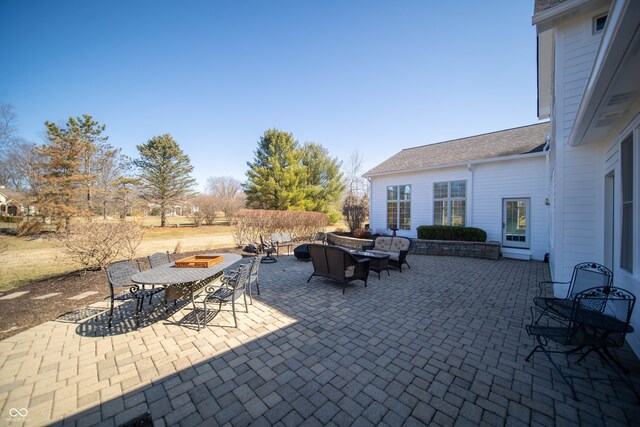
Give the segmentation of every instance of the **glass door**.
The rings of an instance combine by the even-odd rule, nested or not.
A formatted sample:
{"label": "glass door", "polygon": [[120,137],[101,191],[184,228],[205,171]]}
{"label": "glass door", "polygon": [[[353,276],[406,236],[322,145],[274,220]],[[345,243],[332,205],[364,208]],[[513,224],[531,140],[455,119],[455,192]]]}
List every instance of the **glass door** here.
{"label": "glass door", "polygon": [[529,205],[530,205],[529,199],[524,198],[518,199],[503,199],[503,246],[507,247],[526,248],[530,247]]}

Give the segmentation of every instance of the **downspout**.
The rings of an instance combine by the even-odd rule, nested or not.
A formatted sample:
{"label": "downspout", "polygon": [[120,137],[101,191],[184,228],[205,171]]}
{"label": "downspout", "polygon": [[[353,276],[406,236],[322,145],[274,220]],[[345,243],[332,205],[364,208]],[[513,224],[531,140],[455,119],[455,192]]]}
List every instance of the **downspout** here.
{"label": "downspout", "polygon": [[547,246],[544,261],[549,263],[550,249],[550,242],[552,237],[551,232],[552,228],[551,221],[551,183],[550,179],[551,175],[550,170],[550,150],[551,134],[547,133],[545,136],[545,144],[543,150],[545,153],[545,169],[546,189],[546,193],[545,204],[547,207],[547,223],[549,226],[547,233]]}
{"label": "downspout", "polygon": [[366,177],[367,182],[368,180],[369,190],[369,232],[373,234],[372,225],[372,217],[373,193],[373,189],[371,181],[371,177]]}
{"label": "downspout", "polygon": [[466,203],[466,211],[467,219],[465,222],[465,227],[473,227],[473,187],[474,189],[473,180],[473,166],[471,163],[467,163],[467,168],[470,173],[469,181],[470,185],[469,184],[470,190],[468,193],[467,200],[470,199],[469,203]]}

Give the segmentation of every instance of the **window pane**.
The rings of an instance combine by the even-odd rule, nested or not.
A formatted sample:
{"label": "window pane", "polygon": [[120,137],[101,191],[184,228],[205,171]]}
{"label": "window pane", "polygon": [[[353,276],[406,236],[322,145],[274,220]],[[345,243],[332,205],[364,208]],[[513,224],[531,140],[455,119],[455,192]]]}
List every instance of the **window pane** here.
{"label": "window pane", "polygon": [[438,183],[434,183],[434,198],[447,198],[448,196],[448,183],[446,182],[440,182]]}
{"label": "window pane", "polygon": [[451,196],[449,197],[462,198],[466,197],[466,181],[455,181],[451,182]]}
{"label": "window pane", "polygon": [[458,226],[465,226],[465,214],[466,216],[465,208],[466,202],[463,200],[452,201],[451,214],[451,225]]}
{"label": "window pane", "polygon": [[388,229],[392,229],[397,228],[398,220],[398,208],[397,203],[389,202],[391,203],[387,203],[387,227]]}
{"label": "window pane", "polygon": [[387,189],[387,200],[397,200],[398,198],[398,187],[396,186],[388,186]]}
{"label": "window pane", "polygon": [[400,200],[410,200],[411,198],[411,186],[409,185],[403,185],[405,186],[400,186]]}
{"label": "window pane", "polygon": [[447,216],[447,201],[434,201],[434,225],[448,225],[447,222],[448,221]]}
{"label": "window pane", "polygon": [[399,228],[403,230],[410,230],[410,213],[411,203],[409,202],[400,202],[400,224]]}
{"label": "window pane", "polygon": [[633,141],[631,136],[621,143],[621,164],[622,206],[621,243],[620,267],[632,273],[633,271],[633,206],[634,202],[633,197],[633,163]]}

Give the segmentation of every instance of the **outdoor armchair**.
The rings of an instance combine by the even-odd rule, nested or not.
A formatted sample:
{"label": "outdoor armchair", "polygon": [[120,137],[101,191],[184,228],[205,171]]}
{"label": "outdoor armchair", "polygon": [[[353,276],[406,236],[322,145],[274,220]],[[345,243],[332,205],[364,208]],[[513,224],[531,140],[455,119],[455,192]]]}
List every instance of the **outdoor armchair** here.
{"label": "outdoor armchair", "polygon": [[366,288],[369,271],[369,259],[356,259],[348,250],[335,246],[315,244],[309,244],[308,247],[314,270],[307,283],[315,276],[321,276],[337,280],[343,282],[343,295],[346,289],[346,284],[354,280],[363,280]]}
{"label": "outdoor armchair", "polygon": [[[539,294],[533,301],[535,305],[550,315],[558,315],[557,311],[559,306],[571,306],[575,295],[589,289],[596,287],[608,288],[612,286],[613,274],[607,267],[593,262],[586,262],[575,265],[570,281],[566,282],[561,282],[547,281],[539,282]],[[556,286],[566,288],[566,295],[560,297],[548,296]],[[551,285],[552,289],[548,289]]]}
{"label": "outdoor armchair", "polygon": [[219,286],[213,285],[209,285],[205,287],[204,308],[204,317],[205,325],[208,321],[207,312],[207,303],[219,303],[218,312],[221,310],[223,304],[231,303],[234,322],[234,327],[237,327],[236,306],[236,302],[240,297],[244,298],[245,311],[248,312],[248,307],[247,303],[246,292],[250,278],[251,270],[250,264],[241,264],[235,273],[230,276],[223,276]]}
{"label": "outdoor armchair", "polygon": [[150,267],[150,268],[154,268],[158,266],[172,262],[170,256],[168,252],[157,252],[152,255],[148,256],[148,260]]}
{"label": "outdoor armchair", "polygon": [[[131,281],[131,277],[140,271],[139,267],[131,261],[120,261],[107,266],[105,269],[110,289],[110,308],[108,318],[108,327],[111,328],[115,300],[123,300],[136,299],[136,324],[139,325],[139,319],[145,297],[149,295],[150,301],[154,294],[160,292],[162,289],[152,289],[146,290]],[[116,288],[128,288],[129,291],[116,296]]]}
{"label": "outdoor armchair", "polygon": [[[529,361],[535,352],[542,351],[571,390],[574,399],[578,400],[573,384],[572,379],[577,378],[593,380],[611,380],[608,378],[571,376],[566,374],[551,356],[554,353],[564,353],[570,369],[573,362],[568,356],[579,356],[575,363],[580,363],[589,353],[594,352],[613,369],[617,376],[631,388],[640,403],[640,397],[627,375],[628,372],[610,352],[610,348],[619,347],[624,344],[626,334],[634,331],[630,321],[635,302],[635,296],[624,289],[609,287],[596,287],[574,294],[568,305],[561,299],[556,300],[555,313],[551,315],[552,311],[548,308],[533,307],[535,322],[526,327],[528,333],[536,338],[537,344],[524,360]],[[569,350],[557,350],[557,345],[569,347]],[[542,312],[538,317],[534,311]]]}

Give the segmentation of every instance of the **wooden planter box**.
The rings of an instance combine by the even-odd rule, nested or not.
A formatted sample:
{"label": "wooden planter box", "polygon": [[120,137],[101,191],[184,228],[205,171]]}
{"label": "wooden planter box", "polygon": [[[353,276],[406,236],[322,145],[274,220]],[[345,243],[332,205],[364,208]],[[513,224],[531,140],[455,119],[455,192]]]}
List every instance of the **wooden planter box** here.
{"label": "wooden planter box", "polygon": [[224,256],[218,255],[197,255],[178,260],[175,263],[175,267],[182,268],[208,268],[222,261]]}

